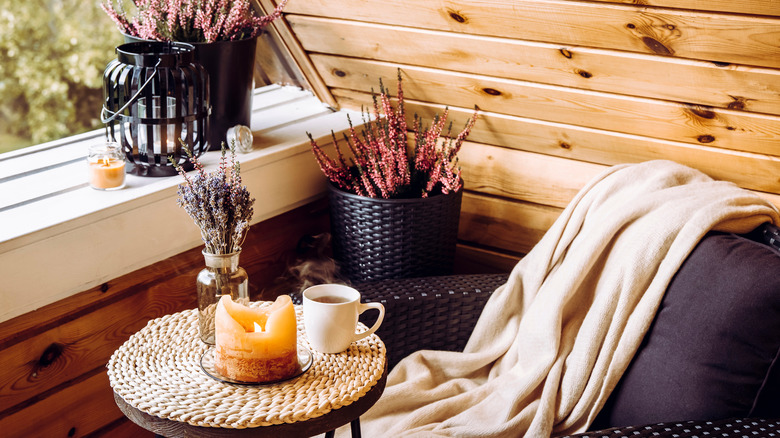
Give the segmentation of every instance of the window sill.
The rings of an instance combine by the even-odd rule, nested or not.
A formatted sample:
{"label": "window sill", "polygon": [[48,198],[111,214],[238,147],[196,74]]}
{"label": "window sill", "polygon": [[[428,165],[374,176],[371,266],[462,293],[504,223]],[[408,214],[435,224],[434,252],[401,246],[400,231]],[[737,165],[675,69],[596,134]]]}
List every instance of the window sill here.
{"label": "window sill", "polygon": [[[89,145],[103,140],[103,129],[59,141],[0,155],[0,300],[0,321],[8,320],[202,244],[199,231],[176,201],[176,189],[182,177],[146,178],[128,175],[125,189],[112,192],[92,190],[87,183],[86,151]],[[325,182],[310,151],[306,131],[318,138],[329,139],[331,129],[338,131],[348,128],[345,111],[333,112],[308,92],[293,87],[271,86],[256,89],[251,127],[254,134],[253,151],[238,155],[243,181],[256,201],[252,223],[256,223],[303,205],[321,196],[325,189]],[[220,152],[209,152],[200,159],[209,171],[215,169]],[[359,120],[359,114],[352,114],[352,120]]]}

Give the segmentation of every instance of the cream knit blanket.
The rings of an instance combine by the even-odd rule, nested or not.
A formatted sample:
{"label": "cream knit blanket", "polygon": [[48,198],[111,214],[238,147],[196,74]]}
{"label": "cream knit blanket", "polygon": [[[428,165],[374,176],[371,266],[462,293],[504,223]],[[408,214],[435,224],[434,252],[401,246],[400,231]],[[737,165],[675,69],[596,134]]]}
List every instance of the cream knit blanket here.
{"label": "cream knit blanket", "polygon": [[777,209],[756,195],[727,182],[718,182],[695,170],[666,160],[610,167],[581,190],[534,249],[515,266],[506,284],[495,291],[485,308],[463,353],[423,350],[404,359],[388,376],[387,388],[379,402],[360,419],[365,437],[545,437],[586,431],[631,360],[651,322],[665,290],[679,266],[709,229],[744,233],[764,222],[780,223]]}

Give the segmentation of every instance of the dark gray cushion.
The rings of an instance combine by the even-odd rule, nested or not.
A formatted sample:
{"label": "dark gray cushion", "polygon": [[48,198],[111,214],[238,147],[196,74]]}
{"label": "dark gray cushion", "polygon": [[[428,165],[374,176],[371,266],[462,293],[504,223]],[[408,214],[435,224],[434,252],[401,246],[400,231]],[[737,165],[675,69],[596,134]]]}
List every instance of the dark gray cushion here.
{"label": "dark gray cushion", "polygon": [[721,233],[709,233],[697,246],[681,267],[669,286],[655,319],[638,352],[591,429],[681,420],[709,420],[736,417],[780,418],[780,252],[743,236]]}

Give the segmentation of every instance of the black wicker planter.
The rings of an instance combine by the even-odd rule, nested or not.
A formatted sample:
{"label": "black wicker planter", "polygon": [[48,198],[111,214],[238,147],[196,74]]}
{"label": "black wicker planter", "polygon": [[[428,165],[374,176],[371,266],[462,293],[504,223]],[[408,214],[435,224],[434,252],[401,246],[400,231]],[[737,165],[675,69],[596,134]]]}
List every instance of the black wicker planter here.
{"label": "black wicker planter", "polygon": [[402,199],[377,199],[355,195],[341,190],[329,184],[330,216],[334,256],[341,268],[341,274],[353,281],[366,281],[397,278],[407,278],[451,274],[456,246],[462,194],[462,189],[457,193],[426,198]]}

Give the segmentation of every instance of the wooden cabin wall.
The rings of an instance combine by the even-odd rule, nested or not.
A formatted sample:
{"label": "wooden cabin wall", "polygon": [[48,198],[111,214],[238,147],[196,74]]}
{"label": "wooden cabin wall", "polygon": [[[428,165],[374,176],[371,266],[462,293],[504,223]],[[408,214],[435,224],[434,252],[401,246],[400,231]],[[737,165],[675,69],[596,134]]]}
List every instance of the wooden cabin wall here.
{"label": "wooden cabin wall", "polygon": [[326,84],[318,90],[321,100],[354,109],[370,103],[370,90],[378,88],[379,77],[393,91],[398,67],[402,71],[407,114],[434,115],[448,106],[456,127],[464,122],[475,104],[482,115],[460,155],[466,188],[459,235],[458,271],[507,270],[536,243],[581,186],[609,165],[658,159],[673,160],[758,192],[780,207],[780,3],[772,0],[680,0],[570,1],[566,0],[436,1],[402,0],[306,0],[287,3],[285,21],[310,61],[309,82]]}
{"label": "wooden cabin wall", "polygon": [[[154,436],[125,418],[115,403],[107,374],[106,365],[112,353],[134,333],[144,327],[149,320],[168,314],[197,307],[194,278],[203,267],[202,247],[197,247],[84,292],[0,324],[0,403],[0,435],[7,437],[68,437],[101,436],[137,438]],[[295,251],[302,236],[320,234],[328,229],[327,202],[324,199],[252,226],[243,247],[240,264],[248,272],[251,300],[272,300],[281,292],[288,293],[295,282],[279,282],[299,256]]]}
{"label": "wooden cabin wall", "polygon": [[[401,67],[408,113],[431,116],[448,106],[456,126],[464,122],[476,104],[482,115],[460,155],[466,187],[459,235],[458,272],[506,271],[540,239],[580,187],[609,165],[655,159],[671,159],[756,191],[780,207],[780,6],[776,0],[650,0],[600,1],[536,0],[470,1],[290,0],[280,34],[268,35],[294,56],[307,80],[323,102],[352,109],[367,104],[380,76],[394,90],[396,70]],[[0,428],[5,436],[149,436],[124,419],[113,400],[104,367],[113,351],[151,318],[196,306],[191,284],[203,264],[199,247],[0,325],[0,413]],[[285,271],[301,236],[328,230],[324,200],[253,226],[240,263],[248,271],[253,299],[274,297],[274,280]],[[286,67],[281,82],[300,82],[299,73]],[[276,57],[278,45],[258,48]],[[259,62],[275,72],[274,58]]]}

